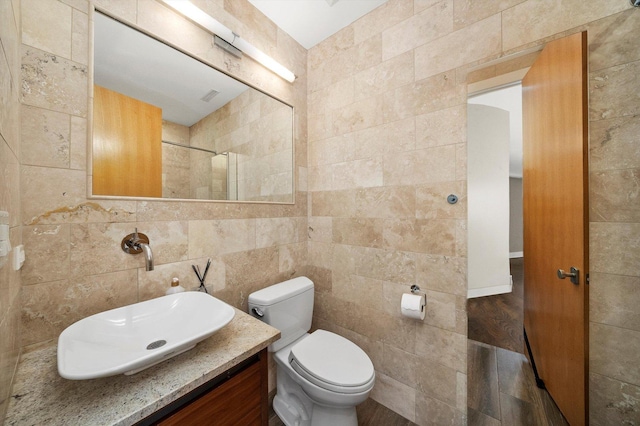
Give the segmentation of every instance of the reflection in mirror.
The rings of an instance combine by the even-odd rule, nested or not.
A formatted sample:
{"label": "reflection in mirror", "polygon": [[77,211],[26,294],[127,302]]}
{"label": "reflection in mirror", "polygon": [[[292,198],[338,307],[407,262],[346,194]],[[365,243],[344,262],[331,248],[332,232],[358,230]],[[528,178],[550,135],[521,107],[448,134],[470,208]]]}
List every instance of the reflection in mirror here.
{"label": "reflection in mirror", "polygon": [[291,106],[246,85],[173,48],[96,11],[94,33],[94,103],[92,157],[92,196],[160,197],[164,198],[280,202],[293,203],[293,110]]}

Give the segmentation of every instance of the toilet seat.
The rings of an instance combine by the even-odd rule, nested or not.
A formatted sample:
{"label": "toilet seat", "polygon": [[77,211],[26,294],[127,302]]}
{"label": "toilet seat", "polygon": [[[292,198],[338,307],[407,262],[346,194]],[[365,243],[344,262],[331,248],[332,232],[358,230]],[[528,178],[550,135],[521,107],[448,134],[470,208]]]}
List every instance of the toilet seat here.
{"label": "toilet seat", "polygon": [[367,390],[372,387],[375,376],[373,364],[364,351],[352,342],[336,334],[323,330],[317,330],[292,346],[289,357],[289,363],[294,370],[308,381],[322,388],[339,393],[359,393]]}

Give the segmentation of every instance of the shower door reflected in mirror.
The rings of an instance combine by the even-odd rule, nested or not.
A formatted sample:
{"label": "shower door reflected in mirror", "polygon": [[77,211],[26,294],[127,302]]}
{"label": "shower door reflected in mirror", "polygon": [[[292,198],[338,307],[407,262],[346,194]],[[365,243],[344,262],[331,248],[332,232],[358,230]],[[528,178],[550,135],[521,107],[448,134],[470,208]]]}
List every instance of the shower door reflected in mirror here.
{"label": "shower door reflected in mirror", "polygon": [[[94,34],[94,93],[105,89],[127,100],[126,105],[150,105],[161,110],[161,125],[151,124],[138,109],[129,110],[126,115],[134,118],[134,124],[127,124],[124,133],[138,135],[123,145],[134,149],[119,150],[114,130],[123,127],[123,114],[94,96],[94,110],[102,111],[100,117],[94,115],[92,150],[92,165],[93,196],[161,197],[167,199],[229,200],[293,203],[293,111],[292,107],[221,72],[169,46],[96,11]],[[132,172],[144,175],[142,179],[161,182],[161,188],[143,191],[140,185],[132,181]],[[121,183],[128,189],[99,187],[96,182]],[[146,152],[157,152],[162,154],[144,158],[139,155]],[[103,161],[108,161],[108,167],[100,167]],[[145,167],[151,162],[155,167]]]}

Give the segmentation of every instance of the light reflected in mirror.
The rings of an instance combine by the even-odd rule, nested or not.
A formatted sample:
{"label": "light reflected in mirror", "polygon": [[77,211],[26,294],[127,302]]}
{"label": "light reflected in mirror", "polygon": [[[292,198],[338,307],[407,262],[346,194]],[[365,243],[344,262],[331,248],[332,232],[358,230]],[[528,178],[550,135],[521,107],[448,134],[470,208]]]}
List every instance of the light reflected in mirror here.
{"label": "light reflected in mirror", "polygon": [[94,101],[92,155],[92,196],[149,197],[180,199],[229,200],[292,203],[293,199],[293,110],[291,106],[242,83],[175,49],[96,11],[94,33]]}

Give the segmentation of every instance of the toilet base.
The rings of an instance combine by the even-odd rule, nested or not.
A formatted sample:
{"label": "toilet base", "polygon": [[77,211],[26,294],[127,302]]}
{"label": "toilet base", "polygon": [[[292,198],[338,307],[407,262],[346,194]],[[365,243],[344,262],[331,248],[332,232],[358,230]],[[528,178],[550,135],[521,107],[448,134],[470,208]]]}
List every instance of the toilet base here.
{"label": "toilet base", "polygon": [[313,412],[313,403],[298,384],[293,381],[282,368],[277,367],[277,392],[273,401],[273,408],[278,416],[286,426],[311,426],[311,419]]}
{"label": "toilet base", "polygon": [[318,404],[314,404],[311,426],[324,426],[328,425],[353,426],[357,426],[358,424],[356,408],[354,407],[341,408],[331,407],[326,407]]}
{"label": "toilet base", "polygon": [[278,416],[286,426],[358,426],[356,407],[339,408],[335,407],[327,407],[313,403],[305,394],[288,393],[288,398],[284,398],[277,393],[273,401],[273,408]]}

